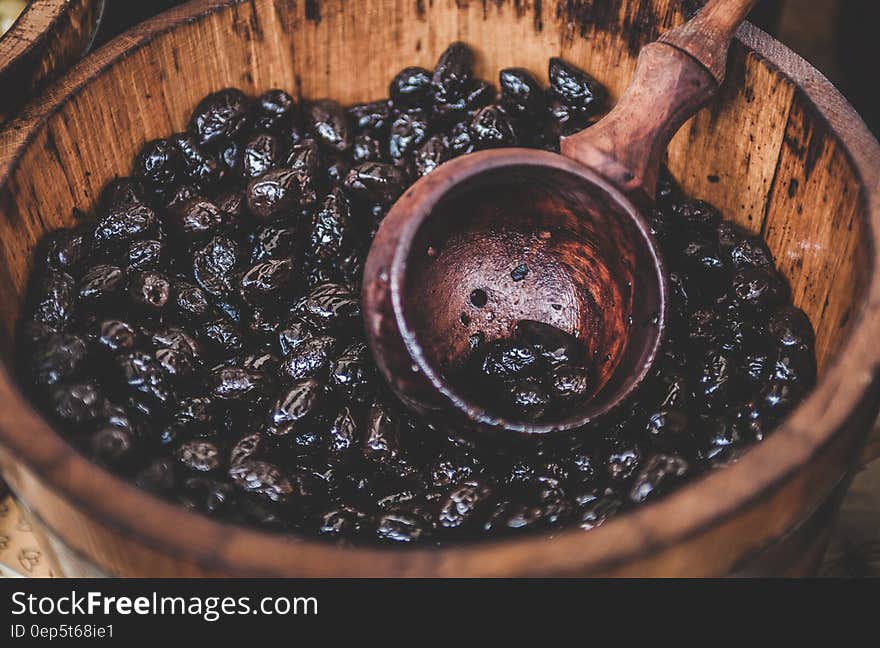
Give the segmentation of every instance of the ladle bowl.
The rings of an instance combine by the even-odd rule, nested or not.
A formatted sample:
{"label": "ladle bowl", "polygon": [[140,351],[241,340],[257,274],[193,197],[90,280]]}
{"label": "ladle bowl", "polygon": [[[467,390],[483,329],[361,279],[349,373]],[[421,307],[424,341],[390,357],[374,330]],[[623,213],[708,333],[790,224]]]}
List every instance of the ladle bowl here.
{"label": "ladle bowl", "polygon": [[[660,343],[665,314],[666,292],[662,262],[646,222],[633,202],[591,170],[566,157],[549,152],[518,148],[483,151],[448,162],[441,173],[431,174],[401,197],[383,222],[367,264],[364,303],[370,305],[367,319],[378,364],[396,392],[418,413],[462,412],[458,422],[472,423],[485,430],[505,430],[531,435],[582,427],[617,404],[646,374]],[[472,402],[446,375],[469,354],[475,344],[509,337],[520,320],[540,320],[577,336],[596,365],[594,393],[585,406],[563,420],[535,423],[505,419]],[[386,268],[375,264],[386,255],[373,253],[380,248],[394,251]],[[420,217],[410,217],[417,205]]]}
{"label": "ladle bowl", "polygon": [[[515,148],[492,149],[447,162],[414,184],[394,205],[376,233],[365,267],[362,299],[368,340],[386,381],[412,411],[482,431],[503,431],[528,436],[581,429],[626,401],[645,379],[662,340],[666,313],[666,280],[662,262],[644,217],[655,193],[662,158],[673,135],[721,87],[732,35],[757,0],[710,0],[695,18],[643,49],[630,86],[612,111],[596,125],[560,141],[561,154]],[[586,399],[572,407],[563,419],[535,423],[509,419],[480,406],[447,378],[466,359],[475,344],[510,337],[520,320],[538,320],[577,336],[595,368],[593,389]]]}

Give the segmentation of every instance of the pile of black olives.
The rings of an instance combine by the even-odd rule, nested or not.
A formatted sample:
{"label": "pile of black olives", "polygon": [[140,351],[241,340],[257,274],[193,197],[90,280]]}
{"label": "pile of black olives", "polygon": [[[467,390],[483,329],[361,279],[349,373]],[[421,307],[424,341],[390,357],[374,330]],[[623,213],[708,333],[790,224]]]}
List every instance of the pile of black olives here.
{"label": "pile of black olives", "polygon": [[107,184],[90,219],[48,235],[36,253],[30,298],[19,327],[20,378],[46,416],[87,456],[151,492],[207,515],[248,525],[357,542],[436,544],[567,526],[591,529],[616,513],[650,500],[714,466],[725,464],[766,435],[816,381],[812,325],[790,302],[790,293],[763,241],[722,220],[716,208],[684,198],[667,175],[662,182],[651,224],[665,255],[673,289],[670,334],[650,380],[615,420],[566,440],[505,446],[434,429],[411,417],[384,387],[365,344],[358,297],[363,263],[371,238],[388,208],[407,186],[450,158],[490,147],[517,145],[557,150],[559,136],[588,126],[606,108],[603,90],[589,75],[557,58],[549,62],[549,91],[523,68],[500,72],[500,90],[472,75],[472,51],[456,42],[443,53],[434,70],[408,67],[391,80],[389,99],[344,108],[332,100],[304,101],[274,89],[254,99],[232,88],[209,95],[197,105],[185,132],[149,142],[135,158],[131,174]]}
{"label": "pile of black olives", "polygon": [[474,402],[495,413],[516,421],[539,422],[559,420],[589,399],[594,392],[594,367],[592,359],[587,357],[586,348],[576,337],[549,324],[526,319],[517,322],[513,336],[484,343],[473,336],[469,340],[476,348],[466,356],[460,366],[449,372],[448,379]]}

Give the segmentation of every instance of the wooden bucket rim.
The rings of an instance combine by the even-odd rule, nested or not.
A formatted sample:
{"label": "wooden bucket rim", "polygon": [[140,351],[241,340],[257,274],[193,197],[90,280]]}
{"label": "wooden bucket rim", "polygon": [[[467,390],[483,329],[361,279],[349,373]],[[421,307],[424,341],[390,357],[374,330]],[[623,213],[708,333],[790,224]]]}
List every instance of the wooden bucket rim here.
{"label": "wooden bucket rim", "polygon": [[[40,43],[43,38],[50,37],[58,23],[71,9],[70,0],[30,0],[9,29],[0,36],[0,78],[26,58]],[[95,25],[90,36],[83,49],[83,53],[87,53],[95,42],[106,7],[106,0],[92,0],[97,6]],[[36,39],[26,38],[21,35],[34,31],[36,27],[41,37]],[[45,11],[48,19],[42,15]]]}
{"label": "wooden bucket rim", "polygon": [[[736,39],[764,65],[796,86],[801,99],[811,105],[815,117],[825,122],[841,146],[861,185],[860,198],[869,222],[871,277],[852,329],[815,389],[767,440],[748,450],[736,464],[700,477],[660,500],[615,518],[588,533],[574,527],[555,534],[485,540],[439,548],[340,547],[307,537],[280,535],[216,521],[160,499],[93,464],[71,446],[30,405],[5,367],[0,367],[0,393],[7,406],[0,416],[0,443],[57,496],[113,531],[149,548],[166,551],[205,570],[244,575],[470,575],[500,573],[604,573],[628,562],[642,561],[679,542],[690,540],[724,523],[784,485],[827,446],[861,404],[876,392],[880,347],[876,342],[880,328],[880,273],[875,260],[875,246],[880,237],[880,146],[856,112],[822,74],[778,41],[748,23],[741,28]],[[48,120],[96,78],[111,71],[114,65],[158,38],[169,36],[178,26],[202,20],[248,0],[197,0],[161,14],[120,36],[74,68],[42,96],[31,102],[0,136],[0,191],[4,191],[24,152]],[[62,537],[76,552],[85,553],[85,547],[74,537]],[[73,478],[88,473],[89,480]]]}

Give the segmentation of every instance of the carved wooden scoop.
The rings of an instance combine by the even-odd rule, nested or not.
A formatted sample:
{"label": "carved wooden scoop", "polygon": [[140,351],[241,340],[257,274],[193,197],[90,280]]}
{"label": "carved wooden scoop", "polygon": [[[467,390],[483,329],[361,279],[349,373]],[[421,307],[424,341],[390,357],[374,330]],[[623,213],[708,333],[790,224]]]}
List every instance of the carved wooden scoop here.
{"label": "carved wooden scoop", "polygon": [[[643,214],[651,206],[665,149],[680,126],[716,93],[724,77],[728,50],[735,31],[757,0],[710,0],[695,18],[642,49],[632,83],[612,111],[593,127],[561,140],[561,154],[512,147],[480,152],[449,161],[413,185],[396,203],[381,224],[366,261],[362,299],[368,339],[383,376],[408,407],[423,415],[442,415],[447,422],[473,428],[536,435],[582,427],[618,405],[641,383],[649,370],[664,333],[667,291],[663,265]],[[589,352],[605,359],[597,368],[593,396],[563,420],[543,423],[510,420],[472,402],[444,377],[444,371],[468,355],[474,334],[488,341],[511,335],[518,320],[536,319],[577,335]]]}

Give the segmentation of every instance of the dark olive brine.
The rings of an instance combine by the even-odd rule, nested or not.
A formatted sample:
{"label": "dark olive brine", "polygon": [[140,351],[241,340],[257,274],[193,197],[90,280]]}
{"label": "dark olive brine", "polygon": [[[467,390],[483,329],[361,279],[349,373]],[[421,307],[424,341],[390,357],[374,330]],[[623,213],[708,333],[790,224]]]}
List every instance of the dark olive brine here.
{"label": "dark olive brine", "polygon": [[[463,436],[456,429],[430,430],[395,400],[380,379],[364,338],[359,299],[362,267],[372,237],[387,210],[408,186],[449,159],[490,147],[523,146],[558,151],[559,137],[590,125],[607,109],[604,88],[582,70],[557,58],[549,62],[549,88],[522,68],[501,70],[498,87],[473,75],[473,52],[458,42],[445,51],[433,70],[408,66],[390,81],[389,98],[344,108],[332,99],[305,100],[274,89],[254,98],[232,88],[210,94],[197,105],[185,132],[148,142],[134,160],[130,174],[107,183],[90,217],[48,235],[35,253],[29,298],[18,328],[19,377],[44,415],[80,451],[140,487],[202,514],[241,524],[355,543],[441,544],[562,527],[592,529],[617,514],[661,495],[712,468],[727,464],[765,436],[804,396],[817,380],[813,330],[803,312],[792,305],[790,292],[763,240],[726,221],[711,205],[684,197],[668,173],[663,176],[649,224],[662,249],[671,287],[668,335],[651,375],[636,396],[600,427],[564,438],[514,445]],[[474,331],[472,376],[488,377],[480,397],[529,419],[557,415],[591,390],[596,358],[583,357],[568,334],[538,322],[522,321],[508,340],[487,341]],[[519,282],[533,270],[515,266],[510,277]],[[473,294],[477,309],[486,295]]]}

